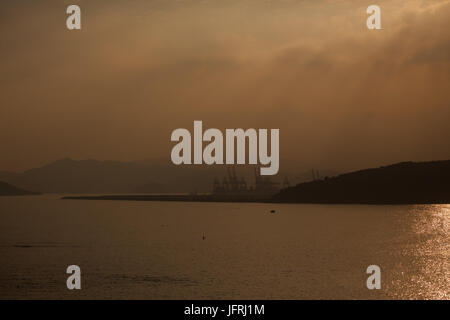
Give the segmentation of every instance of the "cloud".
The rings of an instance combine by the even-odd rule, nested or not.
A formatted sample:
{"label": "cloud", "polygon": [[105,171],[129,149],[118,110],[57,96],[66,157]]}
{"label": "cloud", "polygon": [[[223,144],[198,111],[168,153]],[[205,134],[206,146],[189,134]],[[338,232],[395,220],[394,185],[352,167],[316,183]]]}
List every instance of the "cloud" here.
{"label": "cloud", "polygon": [[23,169],[63,157],[131,160],[152,157],[168,157],[171,146],[168,138],[174,128],[192,126],[192,120],[203,120],[205,126],[222,128],[243,127],[280,128],[282,167],[322,167],[344,170],[404,160],[420,160],[450,157],[447,145],[450,134],[446,120],[450,115],[450,33],[446,31],[450,12],[450,2],[430,1],[380,1],[383,31],[370,31],[365,28],[365,4],[352,1],[293,1],[136,1],[126,3],[115,1],[80,1],[84,27],[79,33],[65,30],[65,3],[36,5],[31,2],[8,1],[2,6],[5,18],[0,29],[4,48],[0,52],[0,102],[0,140],[7,155],[0,164],[4,168]]}

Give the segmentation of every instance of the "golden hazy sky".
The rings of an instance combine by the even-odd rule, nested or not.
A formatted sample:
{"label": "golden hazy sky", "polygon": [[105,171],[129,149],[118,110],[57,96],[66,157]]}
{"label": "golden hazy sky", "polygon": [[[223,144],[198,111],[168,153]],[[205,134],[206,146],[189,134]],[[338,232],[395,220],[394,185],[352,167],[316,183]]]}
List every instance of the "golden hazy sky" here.
{"label": "golden hazy sky", "polygon": [[[60,158],[134,160],[154,158],[170,161],[170,133],[181,126],[192,130],[193,120],[203,120],[204,127],[229,128],[280,128],[280,169],[317,167],[339,170],[350,170],[408,160],[450,159],[450,2],[430,0],[351,1],[344,0],[165,0],[27,1],[7,0],[0,3],[0,170],[22,170],[42,165]],[[82,9],[82,31],[66,30],[66,6],[77,3]],[[366,7],[372,4],[381,5],[382,31],[366,29]]]}

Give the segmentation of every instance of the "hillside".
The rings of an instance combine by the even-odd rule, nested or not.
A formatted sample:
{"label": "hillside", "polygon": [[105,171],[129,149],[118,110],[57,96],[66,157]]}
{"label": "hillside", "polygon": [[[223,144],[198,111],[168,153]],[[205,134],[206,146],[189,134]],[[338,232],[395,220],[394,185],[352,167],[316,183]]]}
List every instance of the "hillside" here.
{"label": "hillside", "polygon": [[7,183],[0,181],[0,196],[4,196],[21,195],[29,195],[38,194],[36,193],[27,191],[16,187]]}
{"label": "hillside", "polygon": [[223,176],[226,170],[220,167],[184,166],[176,166],[171,164],[147,162],[134,162],[87,160],[74,160],[66,158],[48,164],[38,168],[27,170],[22,173],[0,172],[0,179],[9,183],[28,190],[39,190],[46,193],[110,193],[115,194],[144,193],[148,194],[155,193],[188,193],[194,190],[201,192],[211,192],[212,183],[215,176]]}
{"label": "hillside", "polygon": [[373,204],[405,204],[440,203],[450,203],[450,160],[444,161],[420,162],[405,162],[378,168],[363,170],[301,184],[281,190],[272,200],[276,202],[300,203]]}

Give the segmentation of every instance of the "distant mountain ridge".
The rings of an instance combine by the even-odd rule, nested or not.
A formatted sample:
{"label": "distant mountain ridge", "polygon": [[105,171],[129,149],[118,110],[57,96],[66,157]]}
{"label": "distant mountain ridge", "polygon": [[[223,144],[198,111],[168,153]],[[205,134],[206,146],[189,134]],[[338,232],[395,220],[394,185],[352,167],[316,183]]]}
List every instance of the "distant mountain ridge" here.
{"label": "distant mountain ridge", "polygon": [[[88,160],[74,160],[65,158],[40,167],[27,170],[22,173],[18,173],[0,172],[0,180],[3,180],[26,189],[37,190],[47,193],[133,193],[137,192],[152,193],[167,192],[169,186],[173,185],[172,192],[181,192],[190,187],[181,181],[176,184],[176,176],[178,171],[180,178],[187,175],[174,166],[167,166],[142,162],[132,162]],[[202,182],[201,178],[196,182]],[[211,184],[209,177],[208,183]]]}
{"label": "distant mountain ridge", "polygon": [[39,193],[27,191],[16,187],[7,183],[0,181],[0,196],[4,196],[23,195],[32,195],[37,194]]}
{"label": "distant mountain ridge", "polygon": [[[0,179],[7,182],[25,189],[36,190],[46,193],[68,193],[97,194],[101,193],[124,194],[142,193],[146,194],[159,193],[184,193],[197,192],[204,193],[211,192],[215,176],[221,178],[226,174],[226,168],[222,166],[177,166],[170,163],[146,161],[125,162],[109,160],[105,161],[93,160],[73,160],[68,157],[37,168],[27,170],[21,173],[0,172]],[[238,174],[244,173],[245,169],[238,169]]]}
{"label": "distant mountain ridge", "polygon": [[299,184],[295,186],[281,190],[278,194],[273,197],[273,201],[287,203],[317,203],[350,204],[354,203],[365,204],[415,204],[438,203],[450,203],[450,159],[441,161],[421,162],[404,162],[378,168],[368,169],[352,172],[334,177]]}

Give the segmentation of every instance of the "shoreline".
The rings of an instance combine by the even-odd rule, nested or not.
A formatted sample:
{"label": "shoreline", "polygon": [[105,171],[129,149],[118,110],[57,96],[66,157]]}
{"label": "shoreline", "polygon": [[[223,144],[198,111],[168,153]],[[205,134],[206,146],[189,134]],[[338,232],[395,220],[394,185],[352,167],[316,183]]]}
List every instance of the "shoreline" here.
{"label": "shoreline", "polygon": [[201,195],[112,195],[90,196],[65,196],[60,199],[65,200],[104,200],[127,201],[159,201],[182,202],[236,202],[240,203],[244,202],[253,203],[266,203],[271,202],[271,197],[259,197],[243,195],[241,196],[224,196],[208,194],[203,194]]}
{"label": "shoreline", "polygon": [[295,202],[293,201],[278,201],[270,197],[260,197],[241,195],[243,196],[230,195],[230,196],[206,194],[200,195],[103,195],[97,196],[64,196],[60,198],[63,200],[102,200],[125,201],[153,201],[176,202],[205,202],[238,203],[260,203],[283,204],[311,204],[334,205],[446,205],[450,205],[450,201],[423,201],[419,202],[385,201],[372,202],[356,201],[344,201],[340,202],[332,201],[302,201]]}

